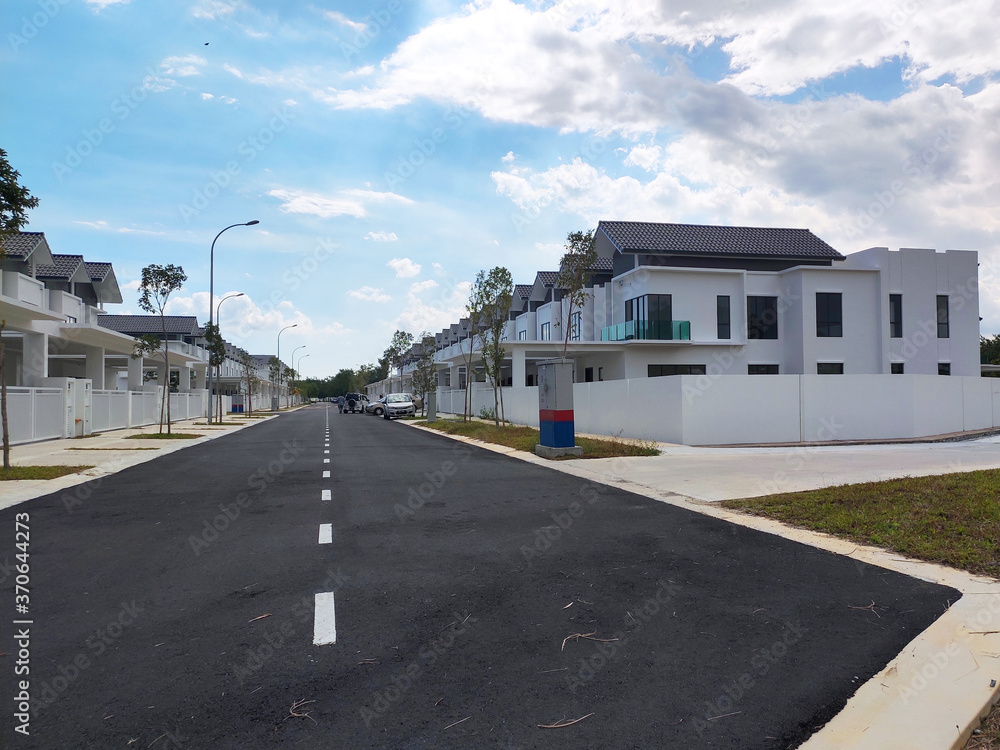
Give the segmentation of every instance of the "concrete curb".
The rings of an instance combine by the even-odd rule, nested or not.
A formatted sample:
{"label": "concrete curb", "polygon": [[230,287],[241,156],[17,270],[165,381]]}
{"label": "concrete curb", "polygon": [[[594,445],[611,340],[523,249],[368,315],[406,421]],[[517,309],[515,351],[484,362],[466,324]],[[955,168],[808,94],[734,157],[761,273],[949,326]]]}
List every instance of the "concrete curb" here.
{"label": "concrete curb", "polygon": [[[86,471],[49,480],[13,480],[0,483],[2,494],[0,498],[0,509],[8,508],[38,497],[73,488],[163,456],[241,431],[271,420],[281,413],[262,419],[247,420],[247,423],[195,439],[171,442],[158,446],[156,451],[131,451],[127,454],[114,456]],[[54,453],[68,452],[73,446],[70,440],[63,439],[13,446],[14,450],[35,452],[40,448],[51,447]],[[124,438],[128,434],[142,433],[143,427],[100,434],[111,438]],[[172,428],[195,429],[194,422],[206,419],[201,417],[172,423]],[[86,457],[81,456],[79,463],[87,463]]]}
{"label": "concrete curb", "polygon": [[858,690],[838,715],[801,746],[804,750],[884,750],[891,747],[912,750],[960,750],[1000,696],[1000,581],[931,563],[910,559],[880,548],[862,546],[835,537],[792,527],[774,520],[741,514],[709,503],[633,482],[616,472],[615,462],[602,462],[600,472],[579,464],[546,460],[529,453],[435,430],[418,424],[407,423],[413,427],[585,479],[618,488],[739,525],[781,537],[930,582],[954,587],[964,596]]}

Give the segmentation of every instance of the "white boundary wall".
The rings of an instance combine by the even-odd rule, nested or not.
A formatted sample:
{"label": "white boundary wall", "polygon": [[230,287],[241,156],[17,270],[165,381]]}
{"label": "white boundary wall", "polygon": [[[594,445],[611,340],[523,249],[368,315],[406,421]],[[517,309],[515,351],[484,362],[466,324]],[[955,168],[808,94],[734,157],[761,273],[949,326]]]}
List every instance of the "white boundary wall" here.
{"label": "white boundary wall", "polygon": [[[8,386],[8,418],[12,445],[68,437],[67,426],[75,424],[75,413],[64,389],[51,387],[31,388]],[[91,403],[91,431],[98,432],[157,424],[159,420],[160,396],[157,389],[149,391],[93,391]],[[207,416],[207,391],[171,394],[171,421]],[[231,403],[226,397],[224,407]]]}
{"label": "white boundary wall", "polygon": [[[919,375],[703,375],[606,381],[574,384],[575,429],[581,433],[622,436],[689,445],[707,445],[913,438],[1000,427],[1000,378]],[[505,417],[514,423],[538,426],[538,387],[504,388]],[[465,391],[439,389],[438,411],[462,414]],[[476,383],[473,390],[473,414],[494,406],[492,389]]]}

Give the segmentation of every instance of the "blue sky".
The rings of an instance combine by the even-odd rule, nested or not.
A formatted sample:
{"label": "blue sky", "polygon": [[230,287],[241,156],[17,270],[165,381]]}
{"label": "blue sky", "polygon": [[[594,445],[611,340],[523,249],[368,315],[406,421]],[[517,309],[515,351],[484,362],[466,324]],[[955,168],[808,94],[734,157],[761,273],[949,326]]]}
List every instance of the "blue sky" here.
{"label": "blue sky", "polygon": [[230,229],[216,244],[215,293],[245,292],[222,307],[223,334],[255,353],[273,353],[278,329],[296,322],[282,337],[283,355],[302,344],[304,374],[322,376],[378,358],[396,328],[436,331],[460,317],[469,282],[480,269],[505,264],[520,283],[557,264],[566,233],[612,219],[808,227],[846,254],[872,246],[975,249],[981,253],[981,311],[984,333],[1000,332],[1000,274],[997,269],[1000,84],[994,42],[1000,33],[996,3],[903,1],[896,4],[711,0],[667,4],[653,0],[346,2],[277,3],[255,0],[16,0],[6,4],[9,30],[0,52],[3,73],[0,143],[40,203],[29,229],[45,232],[54,251],[113,263],[127,299],[118,312],[137,312],[135,286],[142,266],[176,262],[189,274],[171,310],[207,319],[209,245],[217,232],[229,224],[258,218],[260,226]]}

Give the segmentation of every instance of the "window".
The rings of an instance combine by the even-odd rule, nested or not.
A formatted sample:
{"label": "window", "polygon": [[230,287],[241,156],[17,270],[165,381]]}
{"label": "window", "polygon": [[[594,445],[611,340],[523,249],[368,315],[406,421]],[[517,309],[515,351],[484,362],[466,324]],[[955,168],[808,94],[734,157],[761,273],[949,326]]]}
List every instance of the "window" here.
{"label": "window", "polygon": [[890,374],[904,374],[904,362],[892,362],[890,366]]}
{"label": "window", "polygon": [[842,293],[816,292],[816,337],[842,337]]}
{"label": "window", "polygon": [[717,339],[731,339],[730,297],[727,295],[719,295],[717,298]]}
{"label": "window", "polygon": [[937,338],[949,338],[949,307],[947,295],[937,295]]}
{"label": "window", "polygon": [[902,312],[902,294],[890,294],[889,299],[890,327],[890,338],[903,338]]}
{"label": "window", "polygon": [[599,382],[603,382],[604,378],[603,376],[603,372],[604,368],[599,366],[598,371],[598,378]]}
{"label": "window", "polygon": [[748,296],[747,301],[748,313],[747,317],[748,329],[748,339],[778,339],[778,331],[777,296]]}
{"label": "window", "polygon": [[817,364],[817,374],[823,375],[836,374],[844,374],[844,367],[843,363],[828,363],[821,362]]}
{"label": "window", "polygon": [[520,340],[526,340],[527,332],[526,330],[522,330],[517,333],[517,339]]}
{"label": "window", "polygon": [[541,324],[540,331],[540,340],[547,341],[551,339],[551,332],[550,323],[546,322]]}
{"label": "window", "polygon": [[594,367],[585,367],[585,382],[593,382],[594,378]]}
{"label": "window", "polygon": [[748,375],[775,375],[779,374],[779,365],[775,364],[748,364]]}
{"label": "window", "polygon": [[648,365],[648,377],[656,377],[676,375],[702,375],[707,373],[705,364],[680,364],[678,365]]}
{"label": "window", "polygon": [[443,370],[444,380],[444,387],[451,388],[451,373],[450,369]]}
{"label": "window", "polygon": [[942,375],[947,376],[951,374],[950,363],[940,362],[938,364],[938,375]]}
{"label": "window", "polygon": [[672,300],[671,295],[658,295],[650,294],[627,300],[625,304],[625,324],[632,322],[633,326],[626,326],[626,339],[652,339],[669,340],[673,338],[672,313]]}
{"label": "window", "polygon": [[570,318],[570,341],[580,341],[581,333],[581,328],[582,314],[579,312],[574,312]]}

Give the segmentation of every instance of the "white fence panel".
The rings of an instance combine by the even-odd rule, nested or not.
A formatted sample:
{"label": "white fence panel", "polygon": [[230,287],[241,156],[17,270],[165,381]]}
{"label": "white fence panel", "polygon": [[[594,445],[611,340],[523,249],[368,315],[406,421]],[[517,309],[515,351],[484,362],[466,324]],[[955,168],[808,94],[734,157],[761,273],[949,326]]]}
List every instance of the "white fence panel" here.
{"label": "white fence panel", "polygon": [[126,391],[93,391],[92,396],[92,428],[94,432],[103,432],[109,430],[123,429],[129,426],[128,417],[130,394]]}
{"label": "white fence panel", "polygon": [[8,421],[10,432],[11,444],[16,444],[63,437],[65,424],[65,397],[62,389],[50,388],[38,388],[8,387]]}

